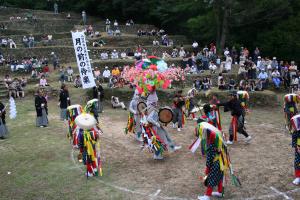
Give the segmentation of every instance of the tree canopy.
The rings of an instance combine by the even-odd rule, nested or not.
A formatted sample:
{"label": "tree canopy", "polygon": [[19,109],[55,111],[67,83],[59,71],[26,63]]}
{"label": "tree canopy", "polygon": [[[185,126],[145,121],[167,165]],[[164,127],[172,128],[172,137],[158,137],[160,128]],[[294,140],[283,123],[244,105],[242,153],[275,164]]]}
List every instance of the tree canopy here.
{"label": "tree canopy", "polygon": [[264,55],[275,56],[284,59],[290,60],[294,59],[299,61],[300,50],[300,37],[299,39],[300,28],[299,24],[300,20],[300,0],[195,0],[143,0],[141,1],[131,0],[47,0],[43,1],[37,0],[2,0],[2,4],[26,8],[53,10],[53,3],[57,2],[61,10],[78,12],[85,10],[88,14],[105,18],[116,19],[122,21],[129,19],[133,19],[136,23],[147,23],[162,27],[172,34],[184,34],[191,40],[196,40],[203,46],[212,42],[216,43],[219,50],[222,50],[226,46],[230,47],[234,45],[237,47],[245,46],[253,50],[256,46],[260,47]]}

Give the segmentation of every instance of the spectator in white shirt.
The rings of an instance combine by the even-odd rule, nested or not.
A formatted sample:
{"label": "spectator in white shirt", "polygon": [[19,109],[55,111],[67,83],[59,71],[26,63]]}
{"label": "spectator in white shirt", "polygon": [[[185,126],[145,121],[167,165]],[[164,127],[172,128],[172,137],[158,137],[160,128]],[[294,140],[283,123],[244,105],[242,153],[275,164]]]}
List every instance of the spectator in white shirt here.
{"label": "spectator in white shirt", "polygon": [[134,56],[136,60],[140,60],[142,56],[142,55],[137,49],[134,54]]}
{"label": "spectator in white shirt", "polygon": [[118,23],[117,20],[115,20],[113,26],[114,24],[115,29],[116,28],[118,27]]}
{"label": "spectator in white shirt", "polygon": [[120,56],[121,54],[121,59],[126,59],[127,57],[127,55],[125,51],[121,52]]}
{"label": "spectator in white shirt", "polygon": [[14,48],[16,48],[16,45],[14,41],[10,38],[8,38],[8,42],[11,49]]}
{"label": "spectator in white shirt", "polygon": [[119,57],[118,52],[114,49],[112,53],[111,54],[111,59],[118,59]]}
{"label": "spectator in white shirt", "polygon": [[159,46],[159,41],[156,39],[154,39],[153,42],[153,46]]}
{"label": "spectator in white shirt", "polygon": [[230,52],[227,46],[226,49],[224,51],[224,56],[226,56],[230,54]]}
{"label": "spectator in white shirt", "polygon": [[261,71],[258,76],[260,87],[261,90],[265,89],[267,87],[268,75],[265,71],[266,70],[261,70]]}
{"label": "spectator in white shirt", "polygon": [[280,74],[278,70],[276,69],[272,72],[271,77],[272,75],[272,80],[277,90],[278,89],[279,89],[281,81],[280,78]]}
{"label": "spectator in white shirt", "polygon": [[101,60],[107,60],[108,58],[108,53],[107,52],[103,52],[100,54]]}
{"label": "spectator in white shirt", "polygon": [[106,66],[104,71],[103,72],[103,76],[106,82],[107,81],[108,81],[111,75],[111,73],[107,66]]}
{"label": "spectator in white shirt", "polygon": [[48,86],[47,80],[46,80],[44,75],[42,75],[40,81],[39,85],[44,87],[47,86]]}
{"label": "spectator in white shirt", "polygon": [[211,61],[209,67],[210,70],[212,74],[216,73],[216,71],[217,67],[213,61]]}
{"label": "spectator in white shirt", "polygon": [[183,58],[184,56],[185,58],[186,53],[184,49],[180,49],[179,53],[179,57]]}
{"label": "spectator in white shirt", "polygon": [[68,82],[73,82],[73,70],[71,66],[70,65],[67,69],[67,78]]}

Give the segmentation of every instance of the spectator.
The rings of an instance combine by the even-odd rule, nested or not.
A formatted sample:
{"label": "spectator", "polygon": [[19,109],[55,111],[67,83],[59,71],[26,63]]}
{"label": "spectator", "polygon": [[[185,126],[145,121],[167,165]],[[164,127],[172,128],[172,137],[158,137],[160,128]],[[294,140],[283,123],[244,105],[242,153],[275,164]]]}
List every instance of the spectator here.
{"label": "spectator", "polygon": [[196,90],[200,91],[201,90],[203,85],[201,80],[199,78],[194,81],[194,86]]}
{"label": "spectator", "polygon": [[37,78],[37,72],[35,68],[33,68],[31,74],[31,78]]}
{"label": "spectator", "polygon": [[8,38],[9,47],[12,49],[13,48],[17,48],[15,42],[10,38]]}
{"label": "spectator", "polygon": [[59,59],[57,55],[53,52],[51,52],[52,61],[54,70],[56,70],[57,67],[59,67]]}
{"label": "spectator", "polygon": [[66,78],[65,75],[65,70],[63,66],[61,68],[60,66],[59,73],[59,82],[60,84],[64,83]]}
{"label": "spectator", "polygon": [[119,97],[112,96],[111,98],[111,102],[112,108],[115,108],[113,109],[120,107],[125,110],[127,110],[126,106],[125,106],[124,102],[120,102],[118,98]]}
{"label": "spectator", "polygon": [[197,53],[198,51],[198,46],[199,46],[198,42],[194,41],[192,45],[194,53]]}
{"label": "spectator", "polygon": [[134,56],[136,60],[140,60],[142,57],[142,55],[140,51],[136,50],[134,54]]}
{"label": "spectator", "polygon": [[1,46],[5,48],[6,46],[7,48],[8,43],[7,39],[3,38],[2,38],[1,42]]}
{"label": "spectator", "polygon": [[210,89],[210,82],[208,78],[206,76],[203,80],[203,90],[205,91]]}
{"label": "spectator", "polygon": [[246,79],[247,77],[247,75],[248,71],[246,69],[244,64],[243,64],[241,65],[240,66],[238,71],[238,75],[239,79]]}
{"label": "spectator", "polygon": [[121,59],[126,59],[127,57],[127,55],[125,51],[122,51],[121,54]]}
{"label": "spectator", "polygon": [[4,80],[6,88],[9,88],[9,86],[12,82],[12,80],[8,74],[6,75],[5,76]]}
{"label": "spectator", "polygon": [[153,41],[153,46],[159,46],[159,41],[155,38]]}
{"label": "spectator", "polygon": [[299,77],[296,75],[295,74],[292,78],[291,82],[292,92],[293,94],[294,92],[299,90]]}
{"label": "spectator", "polygon": [[117,36],[121,36],[121,32],[119,28],[117,27],[115,31],[114,30],[114,35]]}
{"label": "spectator", "polygon": [[104,71],[103,72],[103,76],[106,82],[108,82],[111,75],[111,73],[107,66],[106,66]]}
{"label": "spectator", "polygon": [[82,87],[82,84],[81,79],[79,75],[77,75],[74,82],[74,87],[77,88]]}
{"label": "spectator", "polygon": [[18,84],[18,80],[16,77],[9,85],[8,87],[9,91],[9,97],[17,98],[18,96],[17,88]]}
{"label": "spectator", "polygon": [[162,59],[167,59],[171,57],[165,50],[162,55]]}
{"label": "spectator", "polygon": [[259,82],[260,91],[261,90],[263,90],[267,88],[268,76],[268,74],[264,71],[266,70],[261,70],[261,71],[258,76]]}
{"label": "spectator", "polygon": [[186,53],[184,49],[182,47],[179,52],[179,57],[184,58],[186,55]]}
{"label": "spectator", "polygon": [[44,77],[49,77],[49,68],[47,64],[43,67],[43,69],[42,70],[44,75],[46,76]]}
{"label": "spectator", "polygon": [[105,31],[108,32],[110,29],[110,25],[111,23],[109,19],[106,19],[105,25],[106,25]]}
{"label": "spectator", "polygon": [[71,19],[71,15],[72,14],[68,13],[66,18],[69,19]]}
{"label": "spectator", "polygon": [[69,66],[67,70],[67,81],[69,82],[73,82],[73,70],[71,66]]}
{"label": "spectator", "polygon": [[39,85],[43,87],[48,86],[49,86],[46,79],[44,75],[42,75],[40,80]]}
{"label": "spectator", "polygon": [[23,36],[22,42],[23,40],[24,47],[28,47],[28,38],[25,36]]}
{"label": "spectator", "polygon": [[291,65],[289,67],[289,73],[291,78],[295,75],[297,74],[297,69],[298,71],[297,67],[298,66],[296,66],[294,61],[291,61]]}
{"label": "spectator", "polygon": [[58,14],[58,5],[55,1],[54,6],[54,14]]}
{"label": "spectator", "polygon": [[272,80],[277,90],[278,89],[279,89],[281,81],[280,78],[280,74],[277,69],[274,69],[271,75],[272,76]]}
{"label": "spectator", "polygon": [[31,34],[28,39],[28,44],[29,48],[35,47],[34,46],[35,40],[32,34]]}
{"label": "spectator", "polygon": [[117,28],[118,27],[118,23],[117,20],[115,20],[113,26],[114,24],[114,28]]}
{"label": "spectator", "polygon": [[229,84],[228,89],[230,90],[234,90],[236,88],[236,84],[235,80],[231,78],[229,81]]}
{"label": "spectator", "polygon": [[218,89],[221,90],[225,90],[226,88],[226,84],[223,78],[221,78],[218,83]]}
{"label": "spectator", "polygon": [[273,59],[271,63],[271,66],[272,70],[278,69],[278,62],[276,58],[277,57],[273,57]]}
{"label": "spectator", "polygon": [[87,18],[86,13],[83,9],[82,14],[82,18],[84,27],[85,26],[87,21]]}
{"label": "spectator", "polygon": [[114,49],[112,53],[111,54],[111,59],[118,59],[119,57],[118,52]]}
{"label": "spectator", "polygon": [[134,24],[133,20],[131,19],[130,18],[130,22],[129,22],[132,27]]}
{"label": "spectator", "polygon": [[23,86],[22,80],[18,80],[18,78],[16,84],[17,93],[17,97],[19,97],[24,98],[25,96],[24,90],[22,84]]}
{"label": "spectator", "polygon": [[211,74],[217,73],[216,72],[217,67],[213,61],[211,61],[209,67],[209,68],[211,72]]}
{"label": "spectator", "polygon": [[225,66],[225,70],[228,72],[231,71],[232,63],[232,59],[228,53],[228,56],[226,56]]}
{"label": "spectator", "polygon": [[23,76],[20,81],[20,83],[22,87],[26,87],[27,83],[27,79]]}
{"label": "spectator", "polygon": [[112,71],[112,76],[115,77],[119,77],[120,75],[120,71],[118,67],[114,67]]}
{"label": "spectator", "polygon": [[67,119],[67,107],[71,105],[70,97],[69,96],[69,92],[66,85],[64,84],[62,84],[59,96],[59,101],[58,105],[59,105],[61,110],[60,117],[61,120],[66,121]]}
{"label": "spectator", "polygon": [[96,80],[100,80],[101,73],[98,67],[95,67],[94,73],[94,77],[95,75]]}
{"label": "spectator", "polygon": [[102,52],[100,56],[101,60],[108,60],[108,53],[106,52]]}

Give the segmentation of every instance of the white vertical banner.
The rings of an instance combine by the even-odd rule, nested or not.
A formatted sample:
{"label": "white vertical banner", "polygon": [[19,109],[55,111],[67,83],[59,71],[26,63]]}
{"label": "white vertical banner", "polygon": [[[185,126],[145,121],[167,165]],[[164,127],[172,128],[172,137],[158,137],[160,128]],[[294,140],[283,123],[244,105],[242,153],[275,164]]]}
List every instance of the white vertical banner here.
{"label": "white vertical banner", "polygon": [[72,36],[75,53],[76,58],[80,76],[81,78],[83,89],[90,88],[94,87],[96,85],[95,82],[91,65],[87,48],[86,40],[85,35],[83,31],[79,32],[72,32]]}

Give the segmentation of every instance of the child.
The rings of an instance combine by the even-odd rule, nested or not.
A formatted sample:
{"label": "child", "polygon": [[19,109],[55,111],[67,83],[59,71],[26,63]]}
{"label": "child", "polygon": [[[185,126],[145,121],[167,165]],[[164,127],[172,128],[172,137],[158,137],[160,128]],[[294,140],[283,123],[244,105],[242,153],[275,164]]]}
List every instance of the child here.
{"label": "child", "polygon": [[67,70],[67,78],[68,82],[73,82],[73,70],[71,66],[69,66]]}

